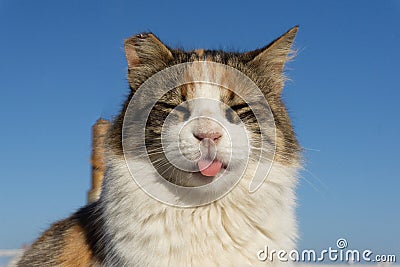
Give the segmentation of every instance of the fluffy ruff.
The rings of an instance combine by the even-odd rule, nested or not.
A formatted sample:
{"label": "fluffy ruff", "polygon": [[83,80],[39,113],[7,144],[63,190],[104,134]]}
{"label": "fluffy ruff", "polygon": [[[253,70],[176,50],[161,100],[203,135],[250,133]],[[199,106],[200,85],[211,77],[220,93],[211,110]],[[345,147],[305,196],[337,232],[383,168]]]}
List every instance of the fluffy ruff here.
{"label": "fluffy ruff", "polygon": [[[297,237],[297,229],[294,212],[295,204],[295,193],[297,168],[292,166],[283,166],[278,163],[274,163],[265,183],[253,194],[249,193],[248,188],[251,177],[244,176],[236,187],[224,197],[210,204],[194,208],[182,208],[170,206],[152,198],[139,188],[132,178],[124,160],[110,160],[102,195],[98,203],[103,211],[102,217],[107,235],[102,238],[107,244],[105,253],[106,257],[102,265],[107,266],[265,266],[266,262],[262,262],[257,259],[257,252],[266,245],[271,249],[290,251],[294,248]],[[273,261],[266,264],[274,266],[283,263]]]}

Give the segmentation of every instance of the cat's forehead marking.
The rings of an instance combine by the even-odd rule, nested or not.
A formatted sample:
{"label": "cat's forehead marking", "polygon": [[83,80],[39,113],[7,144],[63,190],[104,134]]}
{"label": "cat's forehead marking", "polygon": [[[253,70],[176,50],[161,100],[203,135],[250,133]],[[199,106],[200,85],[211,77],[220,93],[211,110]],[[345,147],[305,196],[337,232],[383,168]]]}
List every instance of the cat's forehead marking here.
{"label": "cat's forehead marking", "polygon": [[194,64],[187,69],[183,76],[185,81],[189,83],[181,90],[182,94],[188,99],[198,98],[202,97],[205,98],[209,98],[219,100],[220,98],[221,91],[219,87],[214,84],[224,84],[224,80],[227,79],[225,70],[221,68],[217,68],[215,64],[209,64],[209,60],[204,61],[199,64]]}
{"label": "cat's forehead marking", "polygon": [[203,57],[204,53],[204,49],[196,49],[198,50],[194,50],[194,51],[197,55],[199,58]]}
{"label": "cat's forehead marking", "polygon": [[[195,64],[191,66],[185,71],[183,75],[186,85],[182,86],[181,89],[182,99],[188,100],[201,97],[209,98],[222,101],[229,104],[235,97],[234,89],[235,83],[233,78],[232,80],[232,73],[229,73],[226,68],[219,65],[208,63],[213,61],[209,55],[205,60],[199,64]],[[214,84],[218,84],[227,86],[230,88],[223,88]],[[198,51],[199,54],[204,53],[204,49],[203,51]],[[198,82],[192,82],[194,81],[200,81]]]}

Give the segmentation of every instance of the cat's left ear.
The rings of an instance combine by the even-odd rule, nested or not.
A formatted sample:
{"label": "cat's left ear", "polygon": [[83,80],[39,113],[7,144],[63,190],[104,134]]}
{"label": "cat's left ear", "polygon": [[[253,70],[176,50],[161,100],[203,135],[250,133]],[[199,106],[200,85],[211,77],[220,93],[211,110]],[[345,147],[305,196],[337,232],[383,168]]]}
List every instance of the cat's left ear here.
{"label": "cat's left ear", "polygon": [[132,89],[135,89],[141,85],[147,78],[166,67],[171,60],[173,60],[173,56],[171,50],[165,45],[152,33],[141,33],[125,40],[124,45],[125,52],[128,65],[128,80]]}
{"label": "cat's left ear", "polygon": [[293,52],[291,49],[294,39],[298,30],[298,26],[295,26],[265,47],[254,51],[248,52],[243,55],[246,59],[251,59],[247,64],[249,68],[259,76],[260,80],[265,82],[267,87],[275,93],[281,93],[284,83],[285,77],[284,79],[283,71],[285,63],[292,58]]}

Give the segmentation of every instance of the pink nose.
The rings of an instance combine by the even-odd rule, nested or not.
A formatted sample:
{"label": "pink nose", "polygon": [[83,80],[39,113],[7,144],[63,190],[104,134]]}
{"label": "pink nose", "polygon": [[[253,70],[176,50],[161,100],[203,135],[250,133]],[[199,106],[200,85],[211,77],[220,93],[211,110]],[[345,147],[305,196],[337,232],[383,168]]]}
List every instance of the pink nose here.
{"label": "pink nose", "polygon": [[216,141],[223,135],[219,132],[210,132],[208,133],[193,133],[194,137],[200,141],[207,138],[208,139],[210,139],[214,141]]}

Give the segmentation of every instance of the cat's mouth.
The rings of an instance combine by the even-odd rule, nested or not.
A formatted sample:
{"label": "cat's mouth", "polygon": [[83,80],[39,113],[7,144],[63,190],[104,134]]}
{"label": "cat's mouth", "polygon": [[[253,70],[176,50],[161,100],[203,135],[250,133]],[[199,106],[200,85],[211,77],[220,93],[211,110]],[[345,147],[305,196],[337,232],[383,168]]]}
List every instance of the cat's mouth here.
{"label": "cat's mouth", "polygon": [[225,171],[227,167],[228,166],[221,161],[216,159],[212,160],[206,159],[200,159],[197,163],[198,168],[201,175],[206,177],[211,178],[217,176],[221,171]]}

